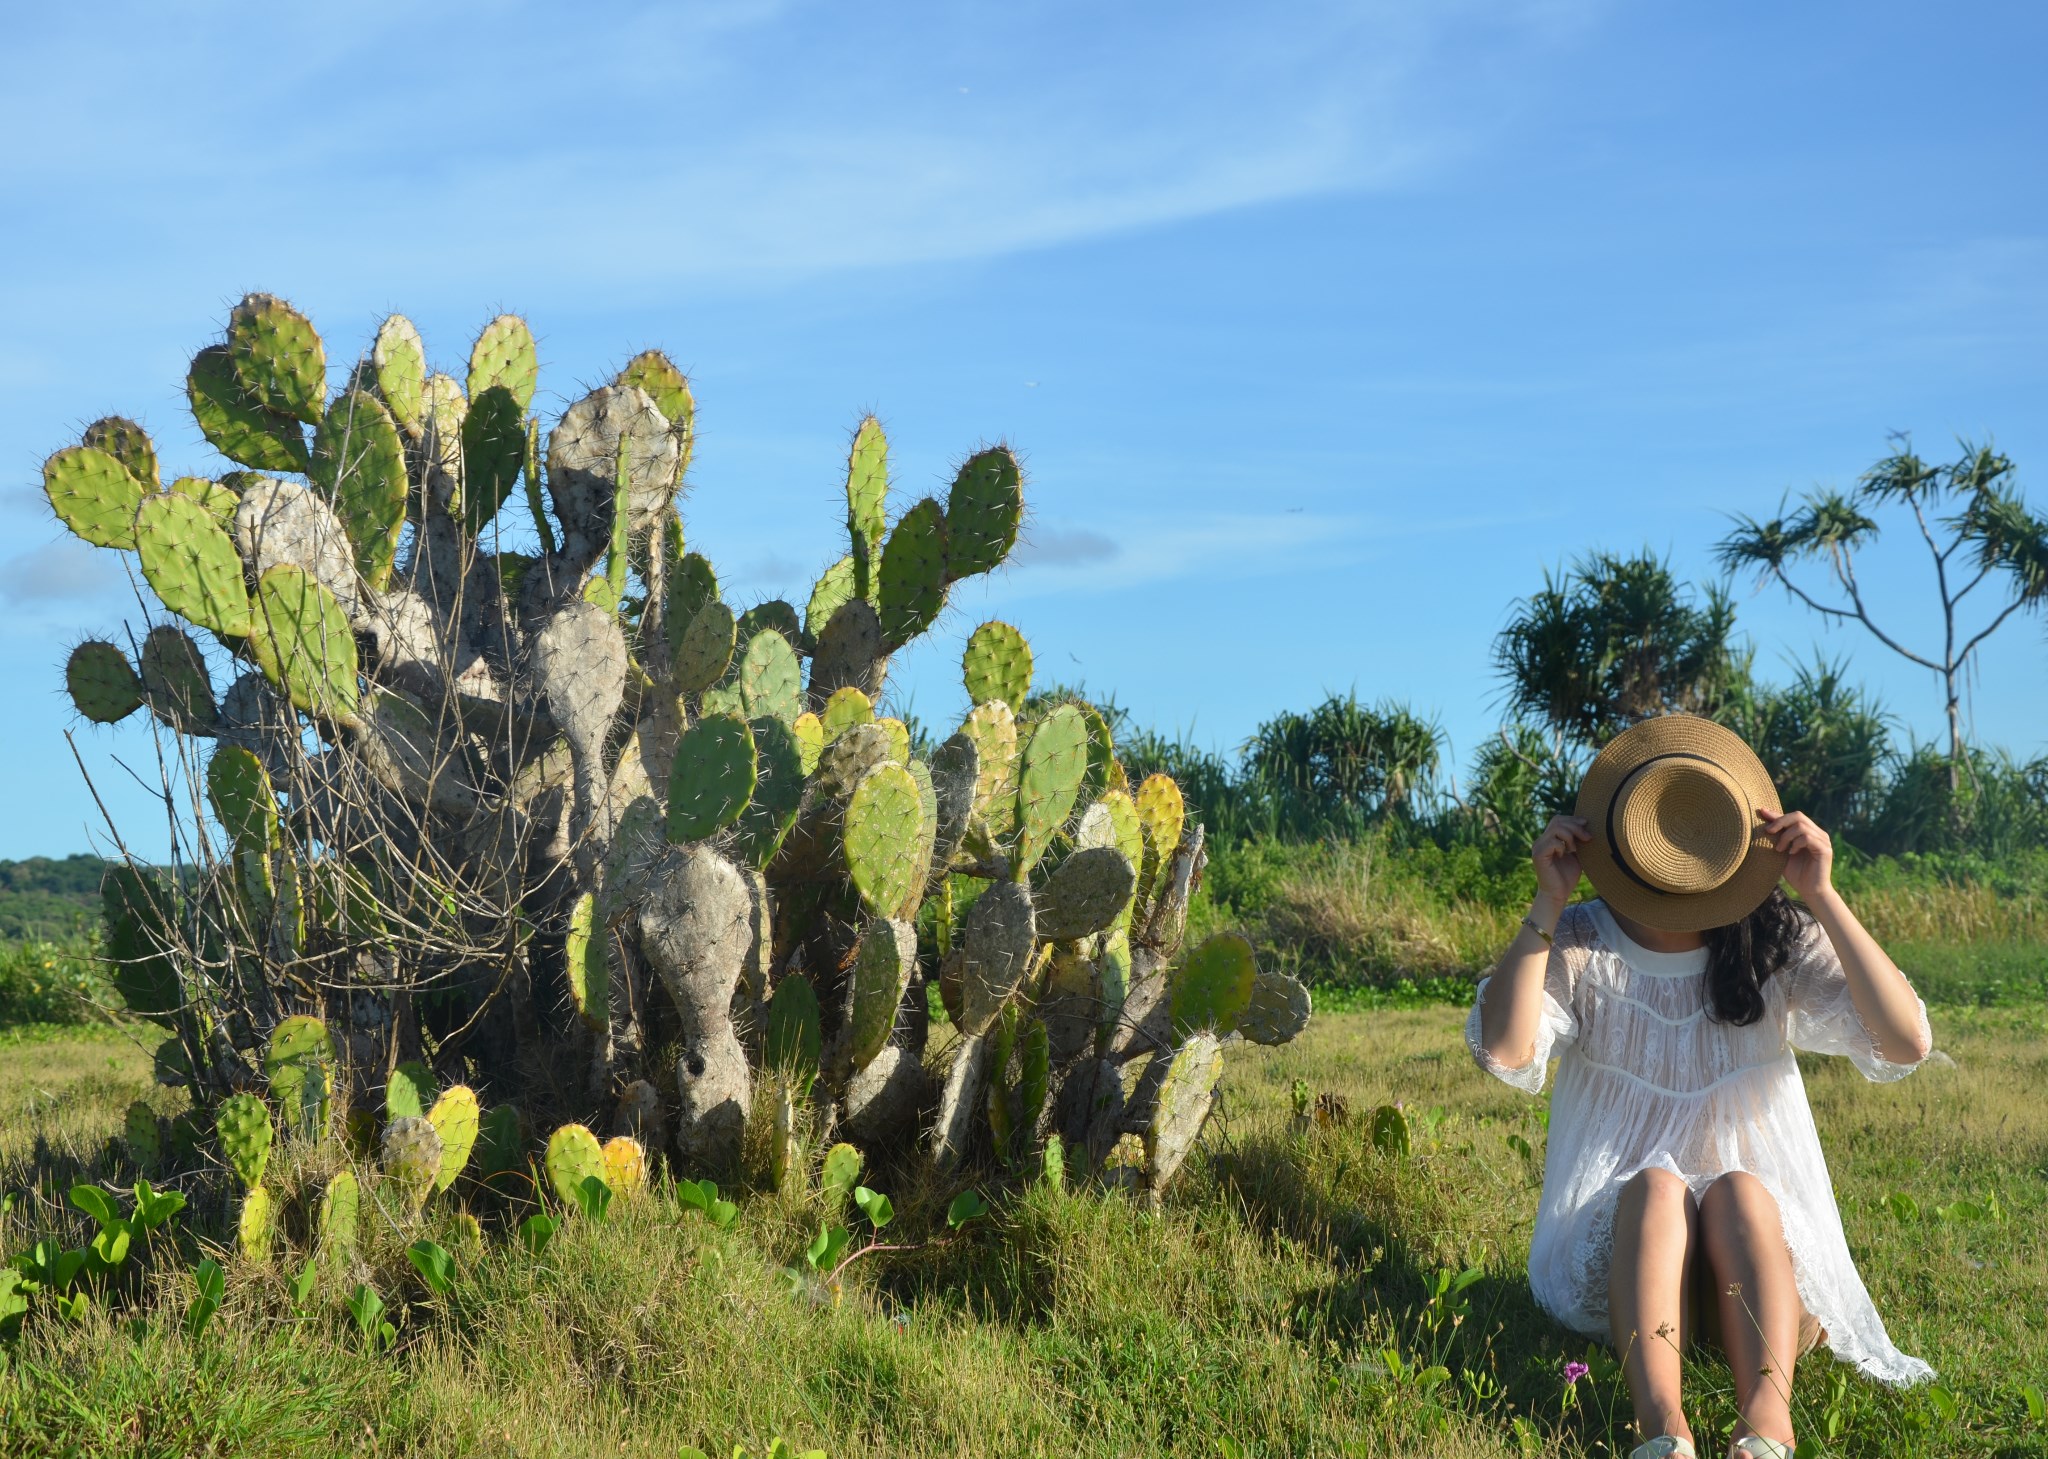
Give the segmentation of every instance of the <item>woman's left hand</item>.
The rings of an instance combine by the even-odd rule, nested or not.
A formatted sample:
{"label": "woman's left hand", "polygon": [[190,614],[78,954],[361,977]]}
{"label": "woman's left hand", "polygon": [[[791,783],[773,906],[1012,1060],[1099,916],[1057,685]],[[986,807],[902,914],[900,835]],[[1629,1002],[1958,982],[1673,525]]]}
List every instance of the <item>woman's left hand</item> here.
{"label": "woman's left hand", "polygon": [[1809,904],[1831,889],[1833,850],[1830,836],[1804,813],[1793,813],[1775,816],[1760,808],[1757,813],[1763,822],[1762,829],[1772,837],[1778,850],[1788,856],[1783,878]]}

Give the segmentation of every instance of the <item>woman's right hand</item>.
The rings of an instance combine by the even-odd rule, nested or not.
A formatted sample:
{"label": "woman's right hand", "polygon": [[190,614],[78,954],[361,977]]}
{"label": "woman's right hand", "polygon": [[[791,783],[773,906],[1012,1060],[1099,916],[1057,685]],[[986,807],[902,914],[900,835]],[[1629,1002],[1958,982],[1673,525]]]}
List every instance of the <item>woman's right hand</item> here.
{"label": "woman's right hand", "polygon": [[1584,818],[1560,815],[1553,818],[1532,848],[1532,859],[1539,890],[1539,901],[1548,903],[1555,910],[1561,912],[1576,889],[1582,873],[1578,848],[1592,839],[1588,823]]}

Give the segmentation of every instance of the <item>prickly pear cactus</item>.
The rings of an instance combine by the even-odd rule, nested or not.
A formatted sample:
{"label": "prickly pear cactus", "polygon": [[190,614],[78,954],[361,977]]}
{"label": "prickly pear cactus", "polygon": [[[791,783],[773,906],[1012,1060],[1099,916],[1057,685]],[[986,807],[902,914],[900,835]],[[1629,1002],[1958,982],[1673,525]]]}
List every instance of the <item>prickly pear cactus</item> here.
{"label": "prickly pear cactus", "polygon": [[[64,665],[72,703],[91,724],[141,723],[171,742],[161,762],[204,768],[205,807],[178,827],[180,880],[119,866],[106,879],[107,959],[129,1008],[166,1028],[157,1068],[214,1118],[223,1155],[255,1190],[262,1166],[238,1091],[262,1080],[290,1139],[352,1137],[413,1202],[451,1187],[477,1147],[483,1189],[510,1192],[529,1158],[519,1131],[552,1127],[547,1173],[565,1202],[589,1174],[632,1186],[628,1146],[612,1171],[586,1120],[692,1170],[734,1167],[753,1119],[828,1130],[868,1150],[918,1145],[941,1168],[979,1160],[1108,1179],[1118,1150],[1154,1153],[1120,1165],[1162,1184],[1198,1133],[1224,1042],[1287,1040],[1308,1021],[1307,991],[1255,963],[1241,939],[1182,952],[1187,900],[1203,869],[1203,834],[1164,775],[1130,788],[1106,717],[1091,704],[1034,699],[1031,644],[1014,624],[982,623],[959,650],[970,713],[934,748],[892,711],[891,659],[940,621],[959,584],[1006,561],[1023,521],[1024,478],[1007,446],[976,451],[939,496],[892,504],[888,441],[879,420],[861,419],[846,451],[845,539],[802,598],[735,604],[685,528],[697,404],[688,378],[653,349],[546,420],[534,332],[515,314],[492,318],[447,369],[408,319],[392,315],[350,361],[286,300],[252,293],[192,360],[185,389],[200,434],[222,462],[170,462],[132,419],[102,418],[48,456],[42,478],[52,513],[89,544],[124,554],[163,606],[148,631],[85,638]],[[352,1244],[353,1186],[336,1176],[321,1205],[325,1248]],[[426,1065],[476,1071],[436,1098]],[[955,1027],[933,1028],[932,986]]]}
{"label": "prickly pear cactus", "polygon": [[216,1131],[223,1154],[244,1187],[252,1190],[261,1184],[272,1144],[271,1112],[261,1099],[251,1094],[242,1093],[231,1096],[222,1103],[216,1114]]}

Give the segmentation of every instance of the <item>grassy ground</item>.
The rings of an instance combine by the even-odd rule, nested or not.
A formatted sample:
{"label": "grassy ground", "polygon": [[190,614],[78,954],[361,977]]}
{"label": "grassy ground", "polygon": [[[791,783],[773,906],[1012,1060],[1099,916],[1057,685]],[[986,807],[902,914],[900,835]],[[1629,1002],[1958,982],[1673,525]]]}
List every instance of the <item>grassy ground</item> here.
{"label": "grassy ground", "polygon": [[[663,1455],[691,1442],[720,1455],[782,1435],[833,1455],[1154,1454],[1625,1454],[1624,1397],[1597,1351],[1594,1378],[1567,1390],[1561,1368],[1589,1348],[1534,1310],[1522,1273],[1543,1153],[1542,1106],[1479,1074],[1464,1055],[1456,1010],[1427,1007],[1322,1016],[1296,1046],[1232,1054],[1221,1112],[1166,1211],[1147,1215],[1121,1198],[1035,1189],[1000,1197],[997,1218],[954,1238],[930,1235],[949,1192],[882,1171],[911,1250],[856,1261],[835,1304],[793,1295],[784,1276],[819,1221],[816,1195],[750,1195],[730,1231],[716,1231],[660,1194],[616,1205],[605,1223],[572,1222],[537,1261],[494,1235],[476,1251],[439,1226],[462,1271],[445,1300],[407,1280],[391,1233],[373,1235],[364,1271],[396,1311],[397,1350],[373,1356],[331,1299],[294,1314],[283,1266],[229,1262],[226,1306],[198,1341],[180,1330],[192,1279],[169,1260],[129,1309],[66,1325],[37,1314],[0,1379],[0,1454]],[[1796,1375],[1797,1412],[1836,1455],[2048,1455],[2048,1427],[2027,1420],[2021,1384],[2048,1385],[2048,1019],[2037,1006],[1940,1009],[1937,1043],[1951,1057],[1894,1086],[1869,1086],[1841,1061],[1808,1061],[1807,1082],[1861,1270],[1897,1341],[1934,1363],[1952,1400],[1880,1389],[1811,1359]],[[43,1036],[0,1035],[0,1184],[11,1191],[60,1166],[128,1179],[103,1150],[129,1099],[152,1097],[146,1059],[112,1032],[73,1029]],[[1731,1419],[1726,1370],[1704,1360],[1691,1373],[1698,1428],[1724,1432]],[[1291,1093],[1297,1079],[1348,1107],[1349,1117],[1295,1134]],[[1369,1111],[1402,1102],[1412,1138],[1407,1155],[1374,1145]],[[0,1222],[0,1247],[14,1252],[53,1211],[31,1200]],[[1430,1302],[1438,1272],[1482,1273],[1452,1299]]]}

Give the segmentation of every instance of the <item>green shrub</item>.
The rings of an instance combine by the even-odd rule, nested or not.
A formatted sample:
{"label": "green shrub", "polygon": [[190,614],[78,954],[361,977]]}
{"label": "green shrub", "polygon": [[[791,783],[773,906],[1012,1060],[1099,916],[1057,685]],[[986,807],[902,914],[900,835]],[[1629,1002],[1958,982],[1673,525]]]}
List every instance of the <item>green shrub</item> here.
{"label": "green shrub", "polygon": [[114,1001],[96,958],[93,944],[83,939],[66,942],[32,941],[0,943],[0,1027],[32,1023],[78,1024],[102,1019],[100,1010]]}

